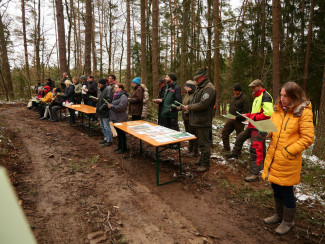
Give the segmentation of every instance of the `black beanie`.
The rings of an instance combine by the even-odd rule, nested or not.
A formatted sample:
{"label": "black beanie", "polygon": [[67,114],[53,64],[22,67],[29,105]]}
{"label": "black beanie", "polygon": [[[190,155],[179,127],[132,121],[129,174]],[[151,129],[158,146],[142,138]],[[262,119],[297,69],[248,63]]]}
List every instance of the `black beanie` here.
{"label": "black beanie", "polygon": [[170,74],[167,74],[170,78],[172,81],[177,81],[177,77],[176,74],[172,73],[168,73]]}
{"label": "black beanie", "polygon": [[238,83],[237,83],[233,86],[233,90],[238,91],[242,91],[242,88],[240,84]]}
{"label": "black beanie", "polygon": [[99,79],[98,83],[105,85],[107,82],[107,80],[103,78],[102,78],[100,79]]}

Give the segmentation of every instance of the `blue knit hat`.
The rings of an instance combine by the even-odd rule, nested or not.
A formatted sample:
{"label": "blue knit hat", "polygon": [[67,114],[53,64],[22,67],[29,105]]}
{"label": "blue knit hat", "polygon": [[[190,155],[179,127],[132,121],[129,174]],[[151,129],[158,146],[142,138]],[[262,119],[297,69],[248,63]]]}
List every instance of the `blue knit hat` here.
{"label": "blue knit hat", "polygon": [[139,77],[137,77],[133,79],[132,82],[138,84],[139,86],[141,82],[141,78]]}

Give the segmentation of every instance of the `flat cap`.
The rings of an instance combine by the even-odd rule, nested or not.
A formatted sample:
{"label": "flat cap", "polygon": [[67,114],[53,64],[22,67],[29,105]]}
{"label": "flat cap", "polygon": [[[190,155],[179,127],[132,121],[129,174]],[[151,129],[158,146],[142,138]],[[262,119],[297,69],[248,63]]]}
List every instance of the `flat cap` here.
{"label": "flat cap", "polygon": [[250,87],[260,86],[261,85],[262,87],[263,84],[261,80],[257,79],[255,80],[248,85]]}

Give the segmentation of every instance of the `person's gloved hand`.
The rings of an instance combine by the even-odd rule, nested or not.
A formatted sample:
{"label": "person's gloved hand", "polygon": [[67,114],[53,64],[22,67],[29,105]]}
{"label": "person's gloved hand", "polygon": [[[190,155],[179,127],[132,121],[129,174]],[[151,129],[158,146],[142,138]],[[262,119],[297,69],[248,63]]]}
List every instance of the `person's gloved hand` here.
{"label": "person's gloved hand", "polygon": [[266,139],[268,135],[268,132],[263,131],[259,131],[258,134],[259,137],[263,139]]}

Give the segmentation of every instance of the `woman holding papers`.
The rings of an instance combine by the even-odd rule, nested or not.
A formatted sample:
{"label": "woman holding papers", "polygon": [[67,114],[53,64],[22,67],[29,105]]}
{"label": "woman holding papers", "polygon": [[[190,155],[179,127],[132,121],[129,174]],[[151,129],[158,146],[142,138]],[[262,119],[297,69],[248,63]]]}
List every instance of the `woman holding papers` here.
{"label": "woman holding papers", "polygon": [[276,104],[271,119],[278,131],[270,133],[271,140],[264,163],[264,168],[262,178],[270,182],[274,193],[274,197],[276,208],[276,214],[263,220],[267,224],[282,223],[276,228],[276,233],[281,234],[287,233],[294,225],[293,221],[296,208],[296,202],[293,190],[293,185],[299,184],[302,164],[302,152],[310,146],[314,140],[314,132],[312,108],[311,104],[306,97],[304,92],[300,86],[293,82],[288,82],[281,88],[279,101]]}
{"label": "woman holding papers", "polygon": [[[123,84],[119,83],[114,86],[114,92],[112,104],[107,104],[108,108],[110,108],[110,120],[114,123],[127,121],[127,117],[128,95],[124,89],[124,88]],[[117,128],[116,130],[118,135],[118,148],[114,149],[117,153],[121,154],[125,151],[127,150],[126,136],[124,131],[121,130]]]}

